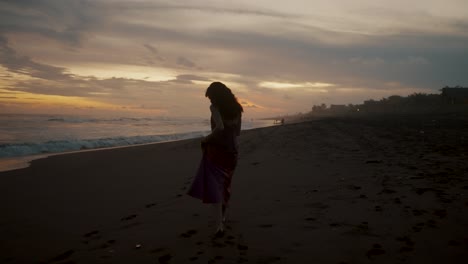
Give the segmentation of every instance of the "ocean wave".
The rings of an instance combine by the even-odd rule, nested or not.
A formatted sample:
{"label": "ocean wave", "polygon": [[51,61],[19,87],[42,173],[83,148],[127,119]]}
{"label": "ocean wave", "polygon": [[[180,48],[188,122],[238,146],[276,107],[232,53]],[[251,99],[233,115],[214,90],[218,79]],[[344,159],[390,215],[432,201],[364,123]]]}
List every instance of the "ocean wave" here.
{"label": "ocean wave", "polygon": [[66,123],[117,123],[121,122],[123,123],[154,122],[171,122],[178,123],[182,121],[187,122],[202,122],[202,119],[198,118],[197,119],[193,118],[179,118],[175,119],[167,117],[128,117],[106,118],[80,117],[79,116],[50,116],[45,119],[49,122]]}
{"label": "ocean wave", "polygon": [[41,154],[59,153],[82,150],[127,146],[151,143],[163,142],[187,139],[201,137],[207,135],[209,132],[198,131],[200,132],[194,132],[175,134],[161,135],[141,136],[106,138],[96,139],[70,140],[61,140],[36,143],[3,144],[0,144],[0,158],[15,157],[27,156]]}

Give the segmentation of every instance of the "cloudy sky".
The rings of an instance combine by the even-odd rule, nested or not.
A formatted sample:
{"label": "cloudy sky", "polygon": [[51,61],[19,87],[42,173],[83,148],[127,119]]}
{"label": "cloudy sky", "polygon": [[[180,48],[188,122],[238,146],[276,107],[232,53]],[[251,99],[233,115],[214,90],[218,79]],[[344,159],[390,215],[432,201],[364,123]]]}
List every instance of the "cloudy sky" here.
{"label": "cloudy sky", "polygon": [[230,87],[244,106],[248,118],[309,111],[314,104],[337,104],[360,103],[367,99],[378,99],[392,95],[406,95],[417,92],[437,94],[442,86],[468,85],[468,0],[398,0],[390,1],[368,0],[292,0],[286,1],[260,0],[173,0],[169,1],[147,0],[62,0],[0,0],[0,112],[19,113],[44,113],[191,116],[207,115],[209,102],[204,96],[205,88],[213,81],[222,81]]}

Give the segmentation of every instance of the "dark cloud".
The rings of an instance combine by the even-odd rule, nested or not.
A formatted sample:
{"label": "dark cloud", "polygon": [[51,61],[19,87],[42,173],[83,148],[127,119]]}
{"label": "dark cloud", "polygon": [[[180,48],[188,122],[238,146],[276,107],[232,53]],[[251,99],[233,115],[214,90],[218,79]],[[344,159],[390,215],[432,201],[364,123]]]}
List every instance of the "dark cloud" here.
{"label": "dark cloud", "polygon": [[94,2],[86,0],[70,0],[66,1],[44,0],[32,0],[28,1],[24,0],[15,0],[5,1],[0,2],[0,31],[5,34],[12,33],[27,33],[38,34],[71,46],[79,46],[84,35],[90,30],[98,25],[102,17],[105,12],[102,8],[98,8]]}
{"label": "dark cloud", "polygon": [[193,62],[190,60],[182,56],[177,58],[177,64],[184,67],[191,68],[195,68],[197,65]]}
{"label": "dark cloud", "polygon": [[72,77],[72,75],[66,73],[66,70],[64,68],[52,66],[35,62],[31,58],[17,54],[17,52],[8,45],[8,40],[4,37],[0,36],[0,64],[10,71],[10,72],[29,75],[29,76],[48,80],[50,79],[59,80],[70,80]]}
{"label": "dark cloud", "polygon": [[191,0],[184,3],[149,1],[147,2],[115,2],[105,7],[112,12],[122,12],[122,10],[143,11],[152,10],[155,12],[167,13],[169,11],[193,11],[211,14],[213,13],[218,14],[248,15],[251,16],[267,17],[288,19],[289,18],[296,18],[301,17],[301,15],[295,14],[289,14],[284,12],[280,12],[266,8],[228,7],[224,5],[216,5],[216,3],[211,3],[209,5],[198,2],[195,6]]}
{"label": "dark cloud", "polygon": [[207,78],[195,75],[189,74],[181,74],[183,75],[178,75],[175,80],[168,81],[170,82],[184,84],[193,84],[193,81],[211,81]]}
{"label": "dark cloud", "polygon": [[189,80],[194,81],[192,80],[201,81],[210,81],[210,79],[203,77],[195,75],[189,74],[184,74],[182,75],[178,75],[177,78],[179,80]]}
{"label": "dark cloud", "polygon": [[161,62],[164,62],[165,60],[161,55],[160,57],[159,53],[158,49],[153,46],[149,44],[144,44],[143,46],[150,52],[150,56],[145,57],[143,58],[144,60],[147,64],[153,66],[158,64],[154,61],[157,60]]}
{"label": "dark cloud", "polygon": [[156,55],[158,54],[158,50],[156,48],[149,44],[144,44],[143,46],[153,54]]}

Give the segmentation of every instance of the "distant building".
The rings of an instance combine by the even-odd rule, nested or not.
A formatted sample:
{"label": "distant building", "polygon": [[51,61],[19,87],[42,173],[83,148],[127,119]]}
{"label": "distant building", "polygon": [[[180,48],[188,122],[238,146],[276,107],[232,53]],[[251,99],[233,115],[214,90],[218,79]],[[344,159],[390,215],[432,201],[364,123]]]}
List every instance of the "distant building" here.
{"label": "distant building", "polygon": [[460,87],[453,87],[455,88],[447,87],[443,87],[442,90],[441,96],[445,99],[444,100],[450,104],[468,104],[468,88]]}

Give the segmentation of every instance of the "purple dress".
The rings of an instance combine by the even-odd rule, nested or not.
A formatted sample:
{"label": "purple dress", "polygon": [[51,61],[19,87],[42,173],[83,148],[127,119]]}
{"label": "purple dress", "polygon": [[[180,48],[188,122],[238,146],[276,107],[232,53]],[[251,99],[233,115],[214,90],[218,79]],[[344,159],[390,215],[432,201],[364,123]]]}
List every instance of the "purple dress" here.
{"label": "purple dress", "polygon": [[[239,135],[241,123],[240,115],[236,120],[223,120],[224,126],[223,130],[212,134],[209,141],[202,146],[203,155],[198,169],[188,193],[192,197],[200,199],[205,203],[216,203],[223,202],[223,205],[227,206],[231,195],[231,182],[233,174],[237,164],[238,152],[237,136]],[[211,123],[212,132],[215,127],[215,123],[212,116]]]}

